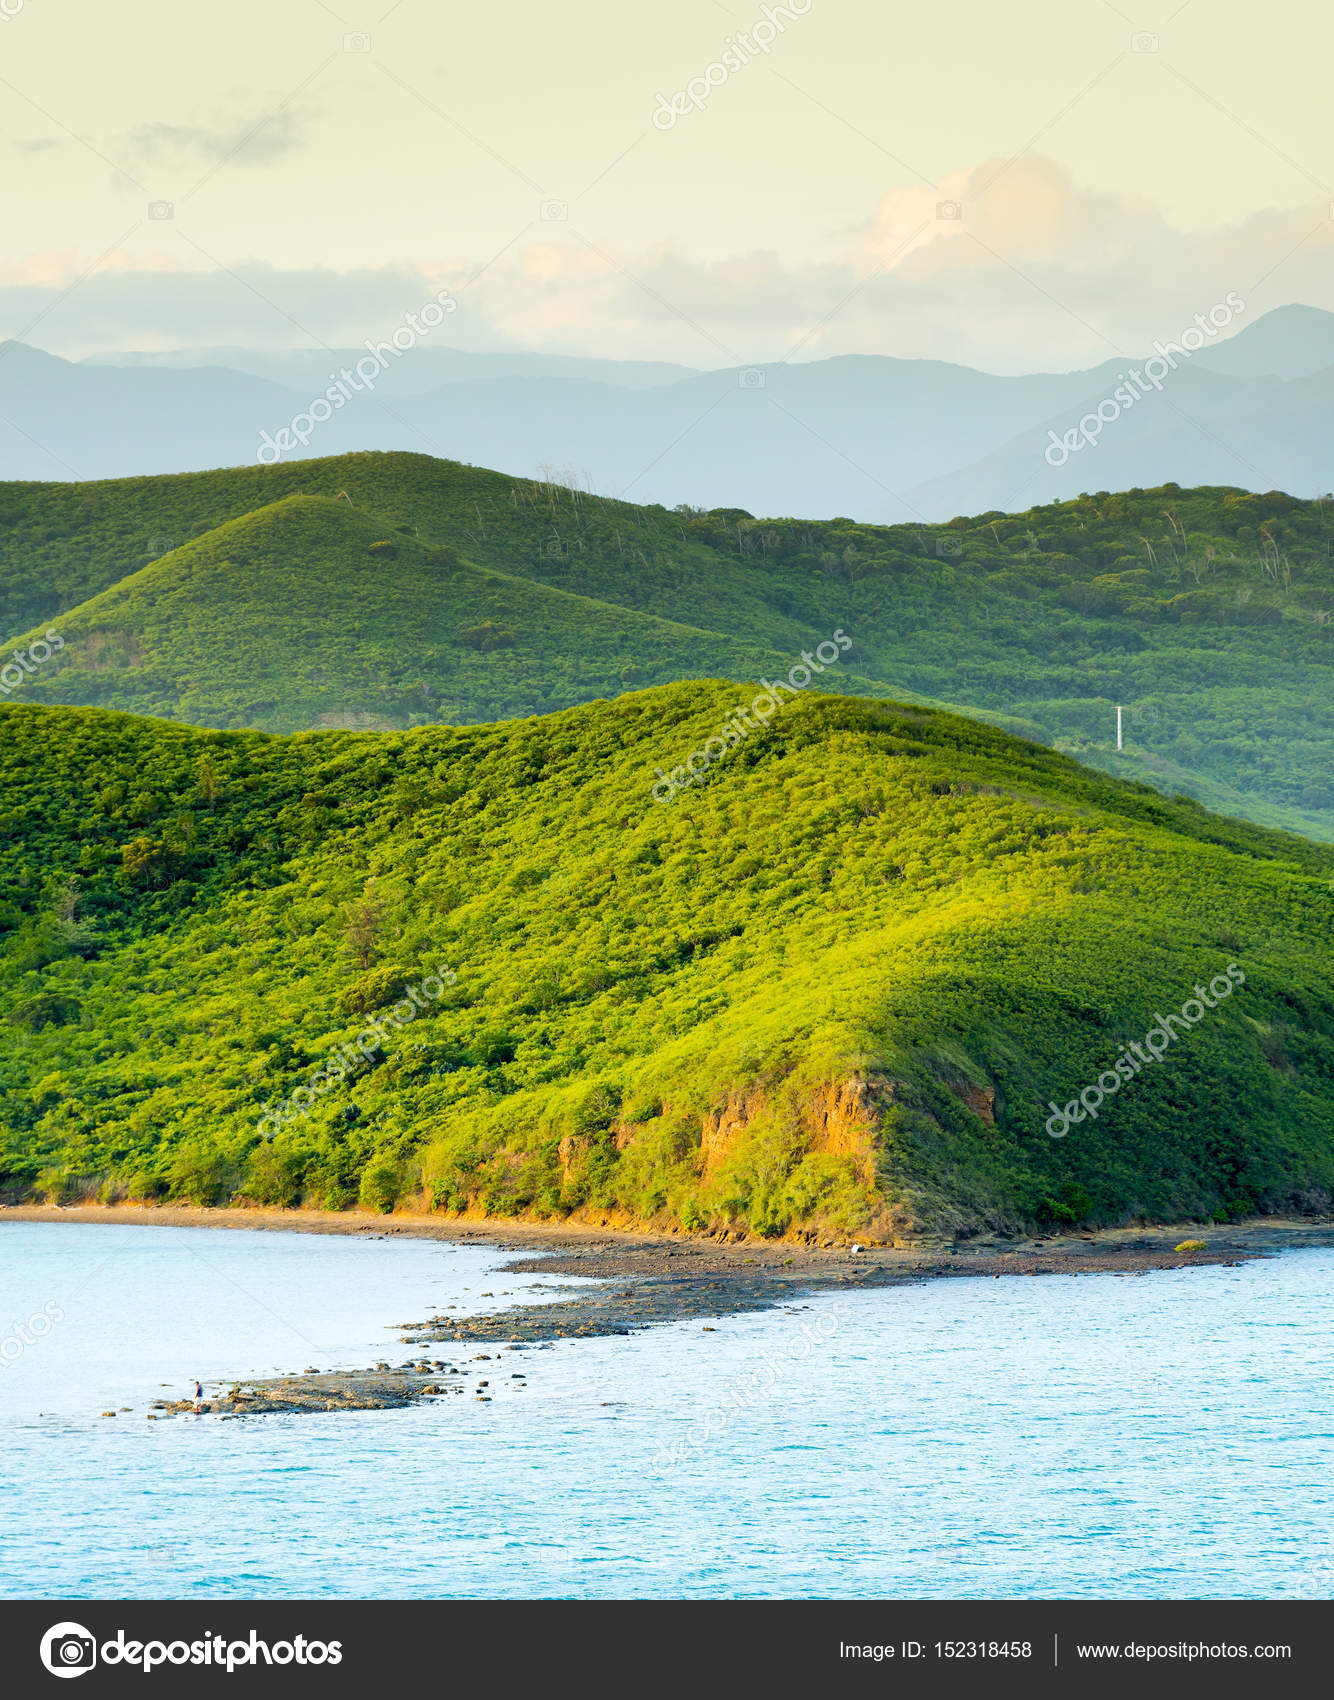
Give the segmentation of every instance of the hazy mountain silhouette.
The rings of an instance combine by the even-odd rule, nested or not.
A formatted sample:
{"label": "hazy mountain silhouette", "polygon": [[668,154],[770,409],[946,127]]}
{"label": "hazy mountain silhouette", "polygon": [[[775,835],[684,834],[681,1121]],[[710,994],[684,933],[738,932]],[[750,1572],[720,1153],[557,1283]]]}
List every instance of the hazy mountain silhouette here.
{"label": "hazy mountain silhouette", "polygon": [[[1334,314],[1301,305],[1276,310],[1178,366],[1163,385],[1105,428],[1098,441],[1053,466],[1045,452],[1111,393],[1136,362],[1127,356],[1080,372],[999,376],[944,362],[865,356],[702,372],[666,364],[417,347],[381,374],[373,391],[352,394],[285,459],[369,449],[408,449],[533,477],[546,466],[574,470],[591,489],[643,503],[740,506],[761,515],[845,516],[872,521],[935,520],[997,508],[1012,512],[1088,490],[1209,483],[1314,496],[1332,482],[1323,450],[1334,418]],[[93,479],[247,464],[366,350],[262,351],[224,348],[156,354],[131,353],[73,363],[11,341],[0,345],[0,478]]]}
{"label": "hazy mountain silhouette", "polygon": [[1334,364],[1334,314],[1309,306],[1294,304],[1273,310],[1236,335],[1198,354],[1194,364],[1232,376],[1272,376],[1290,378],[1309,376]]}

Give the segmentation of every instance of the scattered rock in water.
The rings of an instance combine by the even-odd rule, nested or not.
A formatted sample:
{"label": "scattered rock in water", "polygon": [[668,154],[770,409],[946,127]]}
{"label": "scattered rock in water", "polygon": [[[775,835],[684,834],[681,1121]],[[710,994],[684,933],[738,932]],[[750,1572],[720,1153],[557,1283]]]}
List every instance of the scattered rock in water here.
{"label": "scattered rock in water", "polygon": [[[452,1342],[492,1346],[497,1359],[502,1350],[554,1350],[562,1340],[628,1335],[662,1324],[691,1321],[711,1332],[721,1317],[785,1306],[818,1292],[834,1293],[844,1284],[895,1286],[942,1276],[1103,1272],[1138,1273],[1157,1268],[1180,1268],[1183,1257],[1209,1258],[1164,1232],[1157,1237],[1078,1246],[962,1247],[943,1242],[902,1255],[872,1246],[877,1256],[850,1268],[851,1250],[826,1246],[801,1267],[770,1252],[730,1263],[707,1247],[625,1246],[611,1243],[559,1248],[547,1259],[524,1266],[532,1273],[594,1278],[582,1287],[526,1282],[521,1301],[492,1312],[393,1325],[405,1331],[400,1340],[419,1352],[394,1370],[382,1359],[370,1370],[316,1372],[236,1385],[226,1397],[206,1401],[199,1413],[228,1417],[329,1410],[402,1408],[446,1392],[463,1395],[470,1370],[422,1354],[428,1346]],[[1237,1245],[1231,1257],[1214,1252],[1211,1261],[1232,1264],[1258,1253]],[[189,1401],[158,1407],[173,1415],[195,1410]],[[486,1379],[475,1384],[476,1402],[491,1402]],[[560,1295],[545,1304],[527,1303],[538,1290]],[[490,1352],[473,1354],[471,1363],[493,1361]],[[509,1378],[524,1388],[526,1377],[517,1373]]]}

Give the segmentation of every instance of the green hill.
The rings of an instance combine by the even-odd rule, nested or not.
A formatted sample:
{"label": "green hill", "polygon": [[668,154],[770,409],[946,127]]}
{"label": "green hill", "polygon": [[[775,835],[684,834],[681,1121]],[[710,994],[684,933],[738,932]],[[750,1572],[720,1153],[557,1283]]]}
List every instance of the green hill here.
{"label": "green hill", "polygon": [[[805,694],[720,751],[695,786],[655,803],[656,770],[680,768],[753,693],[717,682],[670,686],[523,722],[381,734],[332,731],[281,738],[32,704],[0,706],[0,801],[8,853],[0,867],[0,1187],[8,1198],[153,1197],[340,1205],[420,1197],[440,1208],[631,1221],[715,1231],[876,1236],[1326,1207],[1334,1200],[1334,851],[1172,802],[978,722],[884,703]],[[1175,1022],[1155,1061],[1125,1063],[1166,1016]],[[1050,1135],[1051,1106],[1079,1105],[1091,1113]]]}
{"label": "green hill", "polygon": [[[579,679],[554,645],[458,671],[454,650],[405,643],[354,674],[358,711],[399,726],[517,714],[631,686],[714,671],[739,679],[795,656],[838,626],[856,641],[835,688],[928,700],[1013,725],[1099,766],[1264,823],[1334,839],[1334,583],[1328,503],[1221,488],[1106,491],[1018,515],[988,514],[939,526],[887,527],[645,507],[411,454],[356,454],[317,461],[88,485],[0,485],[0,621],[16,634],[83,619],[91,602],[160,557],[232,546],[227,524],[303,493],[357,512],[384,543],[454,550],[467,566],[506,574],[505,596],[521,600],[515,581],[557,590],[607,606],[711,634],[725,649],[677,663],[660,628],[631,624],[610,674],[598,656]],[[236,670],[229,588],[217,574],[186,617],[200,663],[173,669],[166,629],[139,637],[127,621],[124,651],[111,647],[87,685],[33,676],[23,693],[230,724],[316,725],[328,711],[308,684],[346,680],[334,649],[352,637],[339,612],[345,556],[323,562],[288,530],[283,552],[250,562],[255,596],[278,610],[293,569],[326,574],[329,615],[269,689],[248,691]],[[1115,705],[1125,706],[1126,749],[1115,751]]]}
{"label": "green hill", "polygon": [[471,564],[449,547],[426,545],[335,499],[291,496],[206,532],[59,619],[64,646],[33,680],[26,694],[52,702],[108,706],[211,726],[293,731],[319,726],[390,727],[421,721],[465,722],[539,713],[694,674],[757,675],[791,667],[790,656]]}
{"label": "green hill", "polygon": [[691,538],[679,515],[420,455],[401,453],[363,453],[303,462],[81,484],[0,484],[0,628],[17,633],[43,625],[151,562],[231,521],[295,494],[323,495],[378,518],[383,528],[456,548],[471,561],[521,576],[546,578],[560,587],[652,612],[791,649],[803,629],[800,620],[760,605],[753,581],[730,570],[719,574],[719,553],[707,540]]}

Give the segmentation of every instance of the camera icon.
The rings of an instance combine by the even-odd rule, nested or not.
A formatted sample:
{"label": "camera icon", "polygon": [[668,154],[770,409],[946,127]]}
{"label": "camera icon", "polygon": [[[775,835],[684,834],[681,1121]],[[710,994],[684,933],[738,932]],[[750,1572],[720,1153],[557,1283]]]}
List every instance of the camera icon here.
{"label": "camera icon", "polygon": [[938,220],[953,221],[962,221],[963,211],[961,202],[951,200],[936,203],[936,216]]}
{"label": "camera icon", "polygon": [[147,216],[150,221],[169,221],[174,219],[174,203],[162,200],[149,203],[147,210]]}
{"label": "camera icon", "polygon": [[50,1628],[42,1638],[40,1653],[41,1659],[48,1672],[62,1678],[76,1677],[94,1668],[97,1662],[96,1642],[90,1632],[80,1624],[65,1621]]}
{"label": "camera icon", "polygon": [[765,388],[767,379],[766,373],[763,369],[755,368],[743,368],[738,375],[738,386],[744,390],[759,390]]}
{"label": "camera icon", "polygon": [[1159,37],[1156,33],[1140,31],[1131,35],[1131,50],[1138,54],[1144,54],[1157,53],[1159,46]]}
{"label": "camera icon", "polygon": [[95,1645],[91,1638],[77,1635],[66,1635],[52,1645],[52,1656],[57,1666],[62,1669],[88,1669],[94,1667],[96,1656]]}
{"label": "camera icon", "polygon": [[936,537],[935,542],[935,552],[938,558],[955,559],[960,558],[963,553],[963,546],[961,540],[951,537]]}
{"label": "camera icon", "polygon": [[1160,712],[1154,704],[1142,704],[1135,709],[1135,718],[1138,724],[1147,727],[1151,727],[1157,724],[1160,718]]}
{"label": "camera icon", "polygon": [[166,554],[174,551],[178,546],[176,538],[167,537],[153,537],[148,540],[148,548],[151,559],[155,560]]}
{"label": "camera icon", "polygon": [[354,32],[346,34],[343,38],[343,52],[364,54],[372,51],[372,40],[370,35],[364,32]]}
{"label": "camera icon", "polygon": [[542,203],[540,211],[541,220],[548,222],[563,222],[567,220],[568,214],[567,202],[556,200],[549,200]]}

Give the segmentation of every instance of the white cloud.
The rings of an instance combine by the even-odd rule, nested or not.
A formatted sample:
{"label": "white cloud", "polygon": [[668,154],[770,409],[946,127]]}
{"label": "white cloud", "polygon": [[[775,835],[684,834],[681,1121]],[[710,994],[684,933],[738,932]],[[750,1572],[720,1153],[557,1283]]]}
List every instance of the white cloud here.
{"label": "white cloud", "polygon": [[[669,246],[638,254],[616,253],[581,235],[579,213],[481,270],[463,258],[340,272],[240,262],[228,273],[172,269],[160,253],[114,257],[48,313],[35,340],[62,354],[225,343],[300,347],[304,336],[340,347],[372,336],[443,285],[461,301],[450,339],[469,348],[528,348],[626,358],[672,359],[699,366],[861,353],[934,358],[1010,372],[1083,366],[1142,349],[1236,289],[1247,301],[1250,316],[1295,299],[1334,310],[1334,229],[1326,202],[1254,214],[1238,225],[1201,234],[1174,227],[1142,199],[1082,189],[1046,158],[1026,157],[1015,162],[989,161],[945,176],[937,185],[889,192],[841,261],[800,265],[763,251],[705,264]],[[15,336],[58,297],[62,279],[51,255],[39,268],[9,272],[0,285],[0,335]],[[938,216],[939,205],[958,202],[962,217]],[[65,284],[77,275],[80,261],[69,255]]]}
{"label": "white cloud", "polygon": [[1334,226],[1327,201],[1256,214],[1236,226],[1203,234],[1175,228],[1146,200],[1080,189],[1048,159],[1026,158],[1011,164],[996,160],[945,176],[937,185],[893,191],[842,262],[793,266],[772,253],[756,253],[713,264],[695,263],[671,248],[603,263],[574,241],[546,250],[538,273],[523,260],[491,268],[471,308],[516,343],[541,342],[571,351],[655,355],[693,361],[722,358],[712,338],[746,362],[855,353],[935,358],[1009,372],[1082,366],[1142,349],[1237,289],[1257,312],[1295,299],[1334,309]]}

